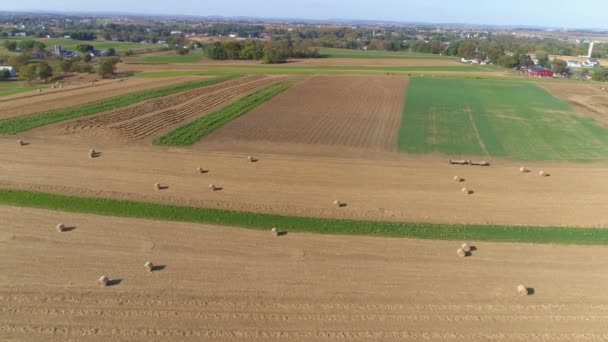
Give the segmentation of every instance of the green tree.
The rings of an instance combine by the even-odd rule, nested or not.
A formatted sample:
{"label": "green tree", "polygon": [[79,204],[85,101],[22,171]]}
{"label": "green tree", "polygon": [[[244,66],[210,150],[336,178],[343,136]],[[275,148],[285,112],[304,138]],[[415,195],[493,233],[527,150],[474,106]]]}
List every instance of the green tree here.
{"label": "green tree", "polygon": [[476,48],[475,44],[471,41],[466,41],[459,47],[458,52],[458,56],[464,58],[470,59],[474,57],[476,53]]}
{"label": "green tree", "polygon": [[286,58],[279,50],[279,49],[271,47],[267,47],[264,51],[264,54],[262,59],[262,63],[267,64],[273,64],[284,63],[286,62]]}
{"label": "green tree", "polygon": [[116,56],[116,51],[115,49],[111,47],[112,48],[107,49],[106,55],[110,57],[115,56]]}
{"label": "green tree", "polygon": [[12,52],[16,51],[17,47],[17,42],[13,40],[6,40],[3,42],[3,46],[8,50]]}
{"label": "green tree", "polygon": [[4,69],[0,70],[0,81],[4,81],[9,79],[11,75],[9,70],[7,69]]}
{"label": "green tree", "polygon": [[85,53],[83,57],[83,61],[86,63],[91,62],[92,60],[92,58],[90,54],[89,53]]}
{"label": "green tree", "polygon": [[538,60],[538,64],[546,67],[549,63],[549,57],[547,52],[545,51],[540,51],[536,52],[536,57]]}
{"label": "green tree", "polygon": [[561,74],[566,74],[568,73],[567,62],[563,60],[558,59],[554,59],[551,63],[551,67],[554,73]]}
{"label": "green tree", "polygon": [[608,69],[604,68],[599,68],[593,71],[592,78],[594,81],[599,81],[603,82],[604,81],[608,81]]}
{"label": "green tree", "polygon": [[71,69],[73,63],[71,59],[62,59],[59,63],[59,69],[63,72],[69,72]]}
{"label": "green tree", "polygon": [[116,65],[120,62],[120,58],[116,57],[104,57],[106,58],[101,58],[98,63],[97,70],[98,76],[99,74],[102,78],[106,78],[115,73]]}
{"label": "green tree", "polygon": [[26,81],[29,85],[36,77],[36,65],[34,64],[30,64],[28,65],[24,65],[19,68],[19,79]]}
{"label": "green tree", "polygon": [[94,46],[87,44],[80,44],[76,45],[76,50],[84,54],[84,53],[95,50],[94,49]]}
{"label": "green tree", "polygon": [[53,71],[51,67],[48,63],[44,62],[39,62],[36,67],[37,75],[38,77],[46,82],[49,78],[53,76]]}
{"label": "green tree", "polygon": [[24,54],[19,54],[21,55],[15,55],[8,58],[7,64],[8,64],[18,69],[22,66],[26,65],[29,61],[30,57]]}

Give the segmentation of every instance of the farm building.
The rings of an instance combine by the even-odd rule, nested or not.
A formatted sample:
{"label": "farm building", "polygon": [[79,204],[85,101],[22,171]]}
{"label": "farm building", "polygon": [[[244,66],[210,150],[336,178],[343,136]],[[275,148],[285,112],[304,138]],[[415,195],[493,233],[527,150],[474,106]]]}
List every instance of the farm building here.
{"label": "farm building", "polygon": [[0,71],[4,70],[8,70],[10,74],[10,77],[15,77],[17,74],[16,69],[14,67],[10,66],[0,66]]}
{"label": "farm building", "polygon": [[529,72],[530,76],[537,77],[553,77],[554,75],[555,74],[551,71],[547,69],[539,67],[533,67],[529,69]]}

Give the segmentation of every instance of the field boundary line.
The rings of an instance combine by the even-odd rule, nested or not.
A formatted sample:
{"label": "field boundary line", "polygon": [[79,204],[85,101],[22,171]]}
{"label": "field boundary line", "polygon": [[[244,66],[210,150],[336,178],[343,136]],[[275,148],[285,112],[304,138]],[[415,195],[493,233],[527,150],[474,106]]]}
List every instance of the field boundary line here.
{"label": "field boundary line", "polygon": [[59,195],[50,193],[8,189],[0,189],[0,205],[25,207],[108,216],[126,217],[166,221],[186,222],[227,226],[261,230],[269,230],[272,226],[290,232],[302,232],[337,235],[357,235],[441,240],[457,240],[581,245],[608,245],[608,228],[547,227],[461,224],[441,224],[353,220],[279,215],[217,209],[170,205],[125,200]]}

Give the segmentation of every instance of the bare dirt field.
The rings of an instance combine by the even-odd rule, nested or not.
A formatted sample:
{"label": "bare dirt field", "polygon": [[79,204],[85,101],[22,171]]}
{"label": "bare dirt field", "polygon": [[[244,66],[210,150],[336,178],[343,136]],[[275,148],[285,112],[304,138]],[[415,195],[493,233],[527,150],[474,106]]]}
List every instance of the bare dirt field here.
{"label": "bare dirt field", "polygon": [[40,93],[34,92],[30,92],[7,96],[0,98],[0,119],[5,119],[35,113],[43,112],[81,105],[91,102],[120,95],[131,92],[163,87],[195,80],[203,79],[208,77],[194,76],[182,76],[184,77],[164,78],[133,78],[113,80],[104,80],[93,83],[95,85],[85,84],[67,85],[63,88],[47,89]]}
{"label": "bare dirt field", "polygon": [[87,136],[99,139],[111,139],[134,140],[142,139],[173,126],[182,124],[190,118],[196,118],[265,86],[272,84],[282,78],[259,75],[230,80],[213,85],[191,90],[134,104],[130,106],[40,128],[33,130],[31,134],[45,136],[65,135],[75,137]]}
{"label": "bare dirt field", "polygon": [[554,96],[572,105],[579,114],[596,119],[598,123],[608,127],[608,91],[600,89],[603,87],[608,89],[605,85],[601,85],[598,83],[587,83],[558,81],[552,82],[543,82],[538,84]]}
{"label": "bare dirt field", "polygon": [[240,141],[246,144],[257,141],[277,143],[291,143],[313,145],[335,145],[383,151],[393,151],[396,147],[396,138],[402,114],[408,78],[397,76],[364,76],[342,75],[340,76],[313,76],[301,82],[245,115],[233,121],[204,138],[199,144],[204,146],[208,143],[219,145]]}
{"label": "bare dirt field", "polygon": [[371,66],[369,67],[378,66],[401,66],[405,67],[424,66],[462,66],[462,64],[456,60],[428,59],[365,59],[343,58],[322,58],[318,59],[300,59],[290,60],[290,63],[284,64],[286,66]]}
{"label": "bare dirt field", "polygon": [[[457,341],[605,341],[608,337],[607,248],[516,244],[473,243],[477,248],[470,257],[461,259],[456,256],[457,242],[314,235],[289,233],[280,237],[271,236],[269,231],[251,231],[233,228],[106,217],[0,206],[0,323],[0,339],[12,341],[135,341],[264,341],[287,340],[310,341],[401,341],[406,340]],[[95,282],[102,274],[108,275],[115,285],[103,288]],[[517,284],[525,284],[533,294],[523,298],[516,294]],[[142,265],[149,259],[163,269],[148,273]],[[74,230],[58,233],[54,227],[61,221]]]}
{"label": "bare dirt field", "polygon": [[[382,160],[349,158],[306,157],[262,155],[257,163],[247,163],[246,154],[207,153],[184,148],[167,148],[105,143],[94,145],[70,139],[68,144],[61,137],[33,138],[26,136],[0,138],[0,187],[26,189],[84,196],[94,196],[236,210],[306,216],[421,222],[603,227],[608,226],[608,181],[608,169],[605,164],[528,163],[531,173],[519,173],[520,163],[494,160],[492,167],[451,166],[442,157],[403,156],[396,153]],[[103,152],[100,158],[88,159],[88,151],[91,147]],[[221,191],[211,192],[206,188],[210,183],[223,187]],[[157,182],[167,185],[168,189],[156,192],[153,185]],[[335,208],[331,203],[337,199],[348,204],[343,208]],[[464,196],[460,190],[464,186],[474,191],[474,195]],[[452,179],[455,174],[467,179],[464,183],[455,183]],[[206,167],[211,172],[202,175],[196,172],[197,167]],[[14,141],[21,137],[31,145],[19,146]],[[550,173],[551,177],[538,177],[540,169]]]}

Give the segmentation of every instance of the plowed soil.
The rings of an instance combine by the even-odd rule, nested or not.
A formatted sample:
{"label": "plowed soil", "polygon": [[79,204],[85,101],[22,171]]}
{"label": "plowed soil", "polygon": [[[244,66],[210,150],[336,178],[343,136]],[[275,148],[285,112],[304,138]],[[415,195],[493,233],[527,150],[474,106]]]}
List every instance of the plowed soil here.
{"label": "plowed soil", "polygon": [[[315,235],[289,233],[280,237],[271,236],[269,231],[251,231],[233,228],[116,218],[0,206],[0,336],[0,340],[19,341],[267,341],[286,340],[309,341],[489,341],[603,341],[608,339],[608,299],[607,248],[478,243],[472,256],[462,259],[454,252],[460,242],[453,242]],[[103,274],[109,275],[114,285],[102,288],[95,281]],[[524,283],[533,295],[524,297],[517,296],[515,287]],[[149,260],[163,269],[148,273],[142,265]],[[61,221],[73,230],[57,233],[54,227]]]}
{"label": "plowed soil", "polygon": [[[68,144],[60,137],[31,138],[27,135],[20,137],[0,137],[0,187],[28,189],[85,196],[95,196],[268,213],[309,216],[416,222],[462,223],[607,227],[608,167],[600,163],[577,165],[570,164],[530,163],[526,165],[533,172],[523,174],[518,171],[521,164],[507,161],[493,163],[491,167],[451,166],[443,158],[402,156],[395,153],[393,159],[374,159],[280,156],[261,155],[257,163],[248,163],[246,154],[205,153],[188,149],[103,144],[91,145],[85,142],[70,140]],[[103,152],[99,158],[88,159],[88,151],[91,147]],[[170,186],[165,191],[156,191],[153,186],[157,182]],[[332,203],[335,199],[348,203],[344,208],[335,208]],[[216,184],[224,190],[209,192],[208,184]],[[464,186],[474,191],[474,195],[466,196],[460,190]],[[23,137],[31,145],[19,146],[14,141]],[[455,183],[452,178],[456,174],[466,179],[465,183]],[[209,168],[210,173],[202,175],[196,172],[197,167]],[[551,177],[539,177],[540,170],[550,173]]]}
{"label": "plowed soil", "polygon": [[538,84],[546,89],[552,95],[570,104],[575,108],[575,112],[586,117],[591,117],[608,128],[608,91],[601,88],[608,89],[607,85],[602,85],[598,83],[592,84],[585,84],[577,82],[552,81],[554,82],[543,82]]}
{"label": "plowed soil", "polygon": [[395,151],[397,132],[399,128],[408,80],[406,77],[392,76],[313,76],[301,82],[240,118],[233,121],[209,135],[198,144],[204,145],[210,143],[218,145],[240,141],[247,143],[259,141],[265,142],[354,147],[380,151]]}
{"label": "plowed soil", "polygon": [[128,93],[150,89],[159,88],[190,81],[203,79],[209,77],[189,76],[184,77],[166,78],[135,78],[100,81],[93,84],[95,85],[66,85],[64,88],[46,89],[42,93],[33,92],[24,93],[0,98],[0,119],[5,119],[30,114],[77,106],[96,101]]}

